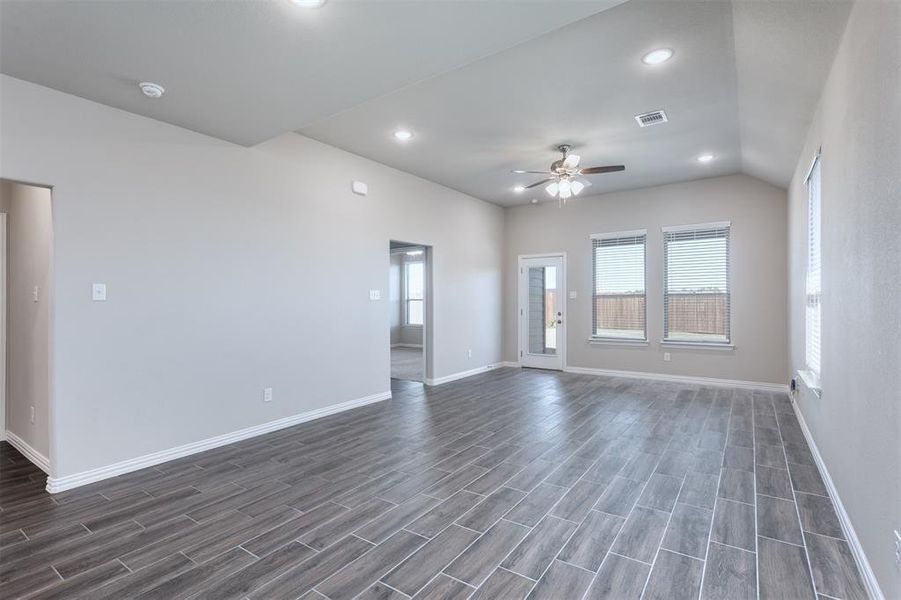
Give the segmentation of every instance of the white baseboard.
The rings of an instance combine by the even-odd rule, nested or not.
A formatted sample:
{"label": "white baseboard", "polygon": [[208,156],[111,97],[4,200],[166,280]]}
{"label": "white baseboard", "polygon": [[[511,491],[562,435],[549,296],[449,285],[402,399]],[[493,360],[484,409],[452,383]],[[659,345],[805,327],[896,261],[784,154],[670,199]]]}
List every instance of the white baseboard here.
{"label": "white baseboard", "polygon": [[56,493],[166,462],[172,460],[278,430],[391,398],[391,391],[376,394],[294,415],[259,425],[127,460],[110,465],[59,478],[49,477],[46,490],[51,493]]}
{"label": "white baseboard", "polygon": [[676,375],[634,371],[626,371],[568,366],[563,371],[571,373],[617,377],[643,379],[699,385],[742,388],[766,391],[788,393],[789,389],[788,385],[782,384],[701,377]]}
{"label": "white baseboard", "polygon": [[851,522],[850,517],[846,511],[837,490],[802,414],[796,402],[792,398],[792,405],[821,476],[831,498],[843,531],[870,597],[874,600],[885,600],[877,579],[871,567]]}
{"label": "white baseboard", "polygon": [[46,473],[50,474],[50,462],[48,458],[40,453],[11,431],[5,431],[7,441],[32,463]]}
{"label": "white baseboard", "polygon": [[461,372],[437,378],[426,378],[425,384],[431,386],[435,386],[483,373],[506,366],[504,363],[496,363]]}
{"label": "white baseboard", "polygon": [[391,348],[408,348],[423,349],[423,344],[400,343],[391,344]]}
{"label": "white baseboard", "polygon": [[522,364],[517,361],[505,361],[498,363],[499,368],[500,367],[521,368]]}

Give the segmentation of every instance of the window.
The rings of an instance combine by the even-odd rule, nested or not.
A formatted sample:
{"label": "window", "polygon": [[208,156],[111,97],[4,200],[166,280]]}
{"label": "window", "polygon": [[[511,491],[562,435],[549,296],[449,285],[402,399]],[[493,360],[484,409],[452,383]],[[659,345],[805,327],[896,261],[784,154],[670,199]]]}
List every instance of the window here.
{"label": "window", "polygon": [[646,230],[592,235],[593,254],[594,288],[592,308],[592,337],[597,339],[628,340],[646,340],[646,299],[645,280]]}
{"label": "window", "polygon": [[420,326],[423,324],[424,307],[423,301],[424,295],[424,263],[421,261],[407,262],[404,265],[404,287],[405,315],[405,324]]}
{"label": "window", "polygon": [[729,258],[730,223],[715,223],[711,224],[664,228],[664,342],[731,344],[730,320],[731,316],[730,302]]}
{"label": "window", "polygon": [[806,368],[813,376],[814,381],[818,380],[820,372],[821,324],[821,238],[820,225],[821,221],[820,180],[821,175],[819,154],[816,156],[807,179],[808,195],[808,243],[806,285],[805,334],[805,356]]}

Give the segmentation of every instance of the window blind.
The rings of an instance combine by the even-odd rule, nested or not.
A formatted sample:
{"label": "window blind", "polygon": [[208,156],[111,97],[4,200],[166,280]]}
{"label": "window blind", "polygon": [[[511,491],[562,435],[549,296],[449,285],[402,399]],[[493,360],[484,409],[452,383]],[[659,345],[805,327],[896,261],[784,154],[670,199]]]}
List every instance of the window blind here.
{"label": "window blind", "polygon": [[639,231],[592,235],[593,253],[594,287],[592,322],[592,337],[602,339],[646,340],[646,291],[645,286],[646,230]]}
{"label": "window blind", "polygon": [[664,341],[727,344],[731,342],[731,310],[729,266],[730,223],[713,224],[668,228],[664,228]]}
{"label": "window blind", "polygon": [[821,237],[820,226],[821,208],[820,203],[820,160],[818,155],[814,162],[807,180],[808,192],[808,244],[806,286],[805,332],[805,344],[806,368],[818,377],[820,373],[821,329]]}

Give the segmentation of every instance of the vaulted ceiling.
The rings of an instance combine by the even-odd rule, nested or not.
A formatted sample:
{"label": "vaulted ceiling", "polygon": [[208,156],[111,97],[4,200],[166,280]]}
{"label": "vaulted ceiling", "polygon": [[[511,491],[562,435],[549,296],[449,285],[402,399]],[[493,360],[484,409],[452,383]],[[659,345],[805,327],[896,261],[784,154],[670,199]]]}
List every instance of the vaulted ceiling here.
{"label": "vaulted ceiling", "polygon": [[[790,176],[850,10],[850,1],[808,0],[661,1],[623,0],[423,0],[333,0],[316,10],[300,9],[288,0],[222,2],[203,0],[187,2],[70,0],[41,2],[5,0],[0,5],[0,72],[244,145],[252,145],[292,130],[501,205],[521,204],[544,193],[514,193],[513,186],[535,181],[511,169],[543,170],[556,158],[555,145],[572,143],[585,165],[625,164],[626,172],[595,176],[585,195],[744,171],[784,188]],[[670,122],[641,130],[633,118],[639,112],[664,109]],[[662,65],[644,65],[642,54],[660,46],[674,49],[674,57]],[[143,97],[135,84],[146,79],[167,87],[159,101]],[[401,127],[412,130],[414,139],[397,143],[391,132]],[[704,165],[695,160],[700,153],[713,153],[716,160]]]}

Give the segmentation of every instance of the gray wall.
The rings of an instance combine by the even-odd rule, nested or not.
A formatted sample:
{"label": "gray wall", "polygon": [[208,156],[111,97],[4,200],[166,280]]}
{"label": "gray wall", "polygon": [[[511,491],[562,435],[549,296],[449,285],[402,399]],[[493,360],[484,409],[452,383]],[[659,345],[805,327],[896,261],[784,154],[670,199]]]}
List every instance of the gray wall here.
{"label": "gray wall", "polygon": [[[6,429],[17,436],[44,457],[49,457],[50,328],[52,288],[52,239],[51,194],[49,189],[20,184],[7,181],[0,181],[0,196],[7,215],[7,332]],[[38,300],[33,299],[34,286],[39,288]],[[31,406],[36,414],[31,423]]]}
{"label": "gray wall", "polygon": [[[786,260],[786,192],[748,176],[737,175],[582,198],[571,202],[562,210],[553,202],[508,209],[506,223],[504,359],[517,361],[517,255],[566,251],[568,291],[577,291],[577,299],[567,299],[567,366],[661,373],[760,382],[787,383]],[[663,349],[659,343],[663,335],[663,246],[661,226],[722,221],[731,220],[732,332],[735,351],[667,348],[672,356],[671,362],[663,362]],[[590,234],[647,228],[647,281],[648,347],[590,345],[592,274]]]}
{"label": "gray wall", "polygon": [[901,5],[894,2],[856,2],[812,124],[789,191],[791,369],[804,369],[807,194],[804,178],[818,147],[822,146],[822,398],[817,398],[802,386],[797,401],[887,599],[901,597],[901,581],[894,563],[892,529],[901,529],[901,349],[901,121],[901,13]]}
{"label": "gray wall", "polygon": [[[369,300],[369,289],[379,289],[387,299],[388,274],[385,253],[390,239],[413,239],[433,247],[434,348],[431,377],[440,377],[500,361],[503,212],[498,207],[295,134],[288,134],[252,148],[241,147],[4,76],[0,106],[2,177],[52,184],[55,238],[54,419],[56,476],[68,475],[314,409],[389,390],[389,302]],[[108,284],[108,302],[91,302],[91,282]],[[351,194],[353,178],[369,183],[367,198]],[[274,387],[274,401],[262,403],[263,387]]]}

